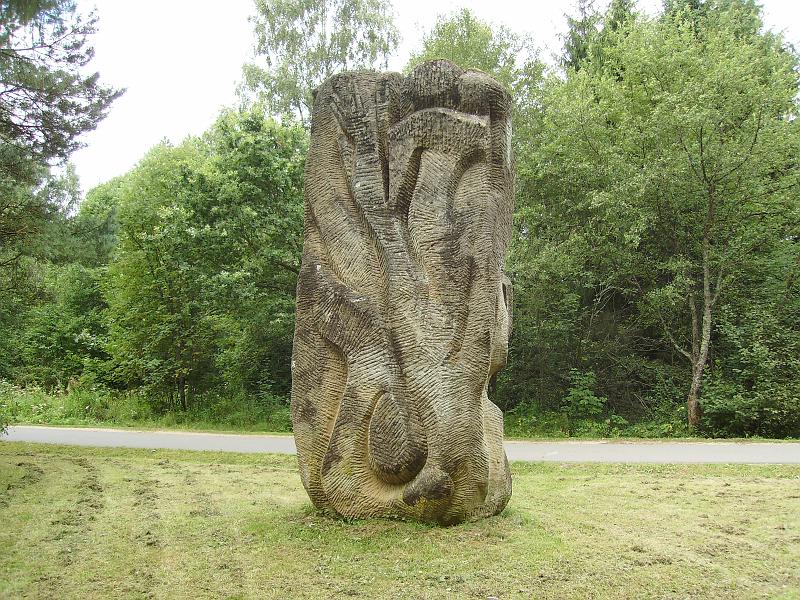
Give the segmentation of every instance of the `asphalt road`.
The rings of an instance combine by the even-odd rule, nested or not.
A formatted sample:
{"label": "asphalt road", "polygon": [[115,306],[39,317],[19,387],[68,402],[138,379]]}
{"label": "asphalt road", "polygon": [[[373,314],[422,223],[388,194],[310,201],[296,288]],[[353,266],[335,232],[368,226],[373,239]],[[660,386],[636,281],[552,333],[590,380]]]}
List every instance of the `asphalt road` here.
{"label": "asphalt road", "polygon": [[[507,441],[505,445],[509,460],[526,461],[638,463],[695,463],[800,464],[800,443],[741,442],[599,441],[557,441],[537,442]],[[251,453],[275,453],[292,454],[296,451],[292,436],[190,432],[180,431],[142,431],[114,429],[25,426],[10,426],[7,434],[1,440],[102,447],[116,447],[224,451]]]}

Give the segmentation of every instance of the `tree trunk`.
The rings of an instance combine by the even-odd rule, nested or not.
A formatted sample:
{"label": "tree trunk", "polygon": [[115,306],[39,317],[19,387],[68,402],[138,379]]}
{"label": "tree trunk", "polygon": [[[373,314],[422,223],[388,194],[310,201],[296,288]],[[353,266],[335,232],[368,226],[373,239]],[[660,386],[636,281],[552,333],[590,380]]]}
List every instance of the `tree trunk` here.
{"label": "tree trunk", "polygon": [[[703,241],[703,310],[700,335],[697,341],[697,334],[693,335],[692,364],[692,380],[687,399],[688,426],[693,430],[699,425],[701,413],[699,402],[700,390],[702,385],[703,377],[709,353],[712,324],[712,307],[715,299],[711,292],[710,241],[707,231]],[[696,306],[693,300],[691,306],[695,332],[697,323]]]}
{"label": "tree trunk", "polygon": [[180,405],[183,411],[187,411],[186,390],[186,380],[185,375],[181,374],[178,378],[177,383],[178,390],[178,394]]}
{"label": "tree trunk", "polygon": [[695,429],[699,424],[700,418],[699,393],[702,380],[702,374],[704,365],[693,365],[693,376],[687,400],[688,424],[690,429]]}

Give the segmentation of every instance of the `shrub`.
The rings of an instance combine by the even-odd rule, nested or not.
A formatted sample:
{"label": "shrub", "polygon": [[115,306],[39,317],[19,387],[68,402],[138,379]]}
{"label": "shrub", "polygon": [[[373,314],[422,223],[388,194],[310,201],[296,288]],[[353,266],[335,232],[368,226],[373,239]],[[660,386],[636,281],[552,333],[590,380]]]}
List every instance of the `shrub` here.
{"label": "shrub", "polygon": [[603,413],[607,400],[606,398],[595,395],[594,390],[596,383],[596,377],[594,371],[582,371],[572,368],[570,372],[570,386],[566,395],[562,400],[562,410],[570,419],[575,421],[587,419],[595,419]]}
{"label": "shrub", "polygon": [[800,437],[800,382],[796,382],[792,385],[770,385],[770,381],[763,385],[757,385],[750,389],[736,383],[719,378],[711,378],[704,388],[702,399],[702,425],[705,432],[714,437],[748,437],[753,436],[777,438]]}

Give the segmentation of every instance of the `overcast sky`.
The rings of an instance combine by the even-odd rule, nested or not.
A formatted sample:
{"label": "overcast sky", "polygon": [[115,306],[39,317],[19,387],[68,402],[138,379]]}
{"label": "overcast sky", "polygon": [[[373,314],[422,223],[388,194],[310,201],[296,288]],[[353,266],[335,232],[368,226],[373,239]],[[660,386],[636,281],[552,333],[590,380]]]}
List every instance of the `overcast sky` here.
{"label": "overcast sky", "polygon": [[[134,3],[115,0],[79,0],[79,6],[84,13],[95,7],[99,18],[99,30],[93,41],[96,52],[93,68],[100,72],[102,81],[128,90],[113,105],[107,118],[93,131],[84,136],[85,147],[72,156],[84,191],[115,176],[123,174],[138,162],[147,150],[164,138],[178,143],[188,135],[201,134],[214,120],[222,107],[235,104],[235,89],[240,77],[242,64],[250,60],[254,36],[248,18],[252,12],[253,0],[140,0]],[[403,67],[411,51],[418,49],[423,33],[429,29],[438,15],[467,7],[484,20],[509,27],[513,31],[531,34],[545,59],[560,51],[558,35],[566,29],[565,12],[571,12],[572,0],[395,0],[395,18],[403,40],[389,66],[395,70]],[[800,3],[795,0],[764,0],[765,20],[770,28],[783,31],[789,41],[800,46]],[[659,0],[640,0],[639,6],[651,12],[662,4]]]}

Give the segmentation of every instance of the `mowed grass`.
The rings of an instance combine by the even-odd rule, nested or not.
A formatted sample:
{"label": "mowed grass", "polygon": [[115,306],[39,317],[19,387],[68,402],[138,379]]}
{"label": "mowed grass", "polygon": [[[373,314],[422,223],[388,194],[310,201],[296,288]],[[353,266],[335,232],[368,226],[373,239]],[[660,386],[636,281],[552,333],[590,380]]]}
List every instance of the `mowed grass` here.
{"label": "mowed grass", "polygon": [[342,521],[319,516],[312,509],[299,480],[293,456],[75,448],[0,442],[0,598],[491,598],[800,598],[800,466],[692,466],[514,464],[514,497],[504,514],[484,521],[445,528],[388,520]]}

